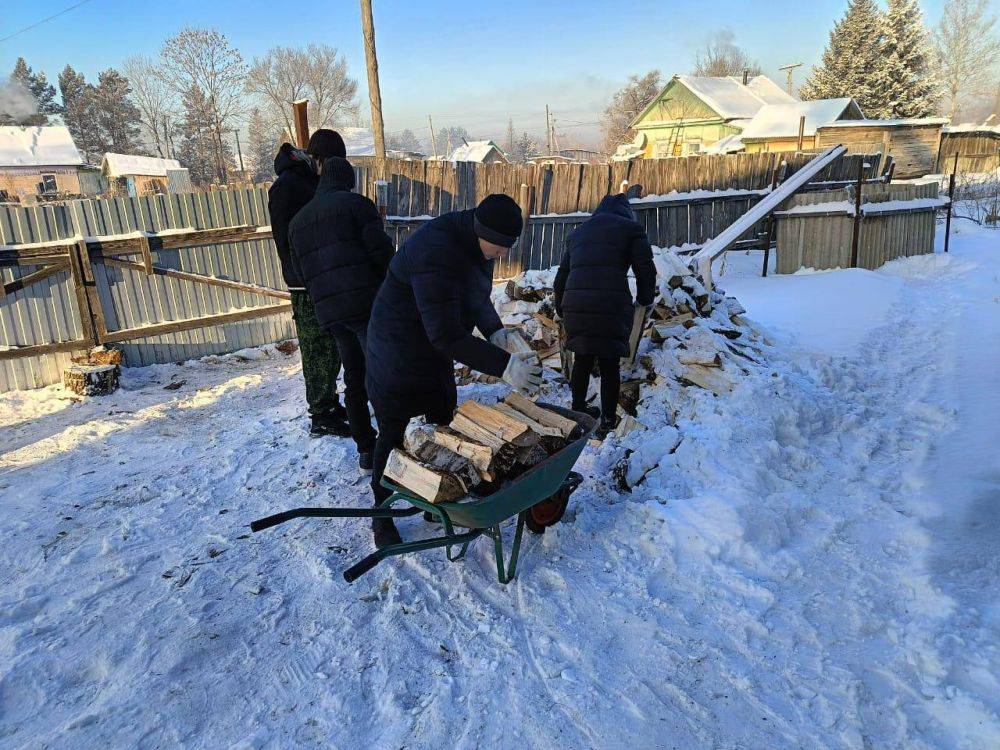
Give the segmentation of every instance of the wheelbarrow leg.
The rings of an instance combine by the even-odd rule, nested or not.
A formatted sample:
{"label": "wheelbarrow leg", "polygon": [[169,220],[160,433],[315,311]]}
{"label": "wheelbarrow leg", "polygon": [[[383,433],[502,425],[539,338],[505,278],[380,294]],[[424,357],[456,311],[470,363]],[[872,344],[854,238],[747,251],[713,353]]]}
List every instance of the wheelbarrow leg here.
{"label": "wheelbarrow leg", "polygon": [[493,538],[498,580],[501,584],[506,584],[513,580],[515,576],[525,521],[524,512],[518,513],[518,519],[511,549],[511,555],[508,567],[504,567],[503,537],[500,525],[496,525],[490,528],[486,533]]}
{"label": "wheelbarrow leg", "polygon": [[369,555],[345,571],[343,575],[347,582],[352,582],[365,573],[369,571],[386,558],[424,550],[442,547],[450,547],[457,544],[463,544],[463,553],[468,544],[482,534],[483,530],[477,529],[461,534],[447,534],[441,537],[405,542],[386,546]]}

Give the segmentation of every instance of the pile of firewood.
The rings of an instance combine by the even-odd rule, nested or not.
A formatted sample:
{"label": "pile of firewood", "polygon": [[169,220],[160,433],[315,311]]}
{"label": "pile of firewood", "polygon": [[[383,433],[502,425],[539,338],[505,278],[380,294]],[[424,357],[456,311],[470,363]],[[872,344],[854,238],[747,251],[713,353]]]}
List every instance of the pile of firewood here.
{"label": "pile of firewood", "polygon": [[71,357],[72,364],[63,371],[63,383],[66,388],[79,395],[90,396],[109,395],[118,389],[121,369],[122,355],[121,350],[98,347],[88,351],[86,355]]}
{"label": "pile of firewood", "polygon": [[469,400],[459,406],[450,425],[434,427],[424,425],[407,433],[405,450],[394,449],[388,459],[384,476],[404,488],[433,503],[452,501],[469,494],[484,496],[496,491],[504,481],[515,478],[565,446],[577,426],[576,422],[538,405],[521,394],[513,392],[502,402],[489,406]]}

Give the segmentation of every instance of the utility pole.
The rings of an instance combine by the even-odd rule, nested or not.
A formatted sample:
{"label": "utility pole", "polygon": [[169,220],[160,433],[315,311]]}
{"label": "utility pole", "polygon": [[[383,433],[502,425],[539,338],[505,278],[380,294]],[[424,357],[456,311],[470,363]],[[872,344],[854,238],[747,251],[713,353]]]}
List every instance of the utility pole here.
{"label": "utility pole", "polygon": [[791,97],[793,86],[793,80],[792,76],[795,69],[802,66],[804,64],[800,62],[801,63],[792,64],[780,67],[779,70],[787,72],[787,92]]}
{"label": "utility pole", "polygon": [[379,179],[384,179],[386,153],[382,109],[375,42],[375,35],[371,0],[360,0],[361,6],[362,23],[365,47],[369,93],[376,160],[376,171]]}
{"label": "utility pole", "polygon": [[434,158],[437,159],[438,155],[436,144],[435,132],[433,127],[432,116],[428,113],[428,119],[429,125],[430,135]]}
{"label": "utility pole", "polygon": [[547,154],[551,156],[553,152],[552,147],[552,135],[549,106],[546,104],[545,108],[546,114],[547,151]]}
{"label": "utility pole", "polygon": [[242,154],[239,133],[238,129],[234,129],[233,131],[235,135],[236,142],[241,174],[246,171],[245,170]]}

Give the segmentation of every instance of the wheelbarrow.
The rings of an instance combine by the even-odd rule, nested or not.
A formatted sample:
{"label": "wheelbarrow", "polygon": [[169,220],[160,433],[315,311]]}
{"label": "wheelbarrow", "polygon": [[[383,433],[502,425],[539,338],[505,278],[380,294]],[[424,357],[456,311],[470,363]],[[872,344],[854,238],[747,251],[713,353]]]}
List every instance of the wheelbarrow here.
{"label": "wheelbarrow", "polygon": [[[537,534],[561,520],[571,494],[582,481],[582,476],[572,470],[596,425],[596,420],[585,414],[546,404],[538,404],[578,423],[567,445],[490,495],[481,497],[470,495],[456,501],[432,503],[383,477],[381,484],[393,493],[375,508],[298,508],[251,522],[251,531],[256,532],[302,517],[406,517],[425,511],[443,526],[443,535],[426,539],[405,541],[378,549],[346,570],[343,575],[347,582],[352,582],[387,558],[424,550],[445,547],[447,559],[453,562],[463,558],[471,542],[483,535],[493,539],[498,580],[502,585],[510,582],[515,576],[524,527]],[[515,516],[517,520],[508,561],[505,567],[504,542],[501,525]],[[406,508],[392,508],[399,500],[408,503]]]}

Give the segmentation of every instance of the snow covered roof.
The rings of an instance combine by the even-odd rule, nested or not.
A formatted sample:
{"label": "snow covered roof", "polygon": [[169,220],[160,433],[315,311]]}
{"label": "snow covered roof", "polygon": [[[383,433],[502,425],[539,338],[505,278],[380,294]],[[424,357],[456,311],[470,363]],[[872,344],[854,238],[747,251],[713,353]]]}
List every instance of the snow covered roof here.
{"label": "snow covered roof", "polygon": [[901,126],[945,125],[949,123],[949,119],[944,117],[930,117],[926,118],[879,119],[867,120],[847,120],[828,123],[822,127],[878,127]]}
{"label": "snow covered roof", "polygon": [[177,170],[182,168],[178,160],[144,156],[109,153],[105,153],[102,162],[102,170],[110,179],[126,175],[158,176],[165,177],[167,170]]}
{"label": "snow covered roof", "polygon": [[744,129],[741,135],[742,139],[794,137],[798,135],[800,117],[806,116],[804,136],[814,137],[817,127],[836,121],[850,109],[853,102],[852,98],[838,98],[764,105]]}
{"label": "snow covered roof", "polygon": [[36,126],[32,127],[4,126],[0,128],[0,167],[51,166],[69,166],[82,165],[84,161],[73,140],[68,129],[64,126]]}
{"label": "snow covered roof", "polygon": [[980,133],[994,135],[1000,135],[1000,126],[993,126],[982,124],[964,123],[959,125],[947,126],[943,128],[943,132],[948,133]]}
{"label": "snow covered roof", "polygon": [[701,153],[708,154],[726,154],[738,152],[744,149],[744,145],[741,134],[731,134],[703,148]]}
{"label": "snow covered roof", "polygon": [[703,77],[680,75],[676,79],[702,100],[718,114],[725,119],[740,118],[752,118],[764,104],[792,102],[796,100],[764,76],[753,77],[745,87],[741,78],[732,76],[726,77]]}
{"label": "snow covered roof", "polygon": [[751,78],[745,86],[741,77],[732,76],[720,77],[710,77],[683,75],[675,75],[661,91],[633,121],[633,125],[645,117],[654,106],[661,101],[668,88],[676,83],[683,85],[725,121],[739,118],[750,119],[766,104],[780,104],[798,101],[765,75],[759,75]]}
{"label": "snow covered roof", "polygon": [[477,162],[481,163],[485,161],[494,148],[505,158],[501,149],[491,140],[481,140],[479,141],[469,141],[453,150],[448,160],[454,162]]}

